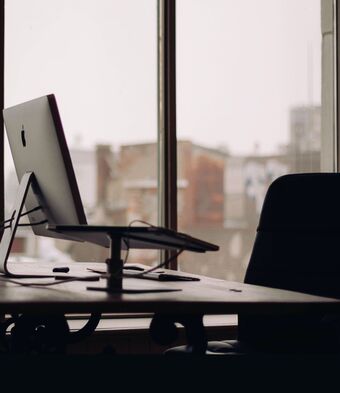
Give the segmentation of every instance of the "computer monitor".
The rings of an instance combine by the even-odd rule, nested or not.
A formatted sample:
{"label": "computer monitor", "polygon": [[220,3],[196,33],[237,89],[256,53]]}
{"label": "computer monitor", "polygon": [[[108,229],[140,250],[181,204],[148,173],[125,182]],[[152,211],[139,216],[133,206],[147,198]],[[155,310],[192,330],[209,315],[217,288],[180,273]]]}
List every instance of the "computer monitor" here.
{"label": "computer monitor", "polygon": [[[31,186],[25,200],[25,209],[32,212],[28,214],[29,221],[32,225],[32,230],[36,235],[69,239],[66,235],[46,230],[46,225],[34,225],[47,219],[49,223],[62,224],[87,224],[86,218],[62,125],[55,97],[54,95],[48,95],[8,108],[3,111],[4,123],[19,183],[26,172],[33,172],[39,189],[34,191]],[[38,204],[42,205],[40,210],[34,210]]]}
{"label": "computer monitor", "polygon": [[[6,220],[5,229],[0,246],[0,272],[9,273],[6,266],[11,246],[14,240],[16,228],[19,222],[22,208],[24,208],[33,231],[36,235],[75,241],[85,241],[80,238],[72,235],[48,230],[46,224],[55,225],[61,224],[72,225],[87,225],[85,214],[62,124],[55,96],[50,94],[2,110],[7,135],[19,183],[19,189],[10,219]],[[109,247],[109,240],[104,237],[91,241],[105,247]],[[24,187],[23,182],[28,182],[26,191]],[[33,174],[28,180],[27,176],[28,172]],[[24,202],[24,206],[20,205]]]}

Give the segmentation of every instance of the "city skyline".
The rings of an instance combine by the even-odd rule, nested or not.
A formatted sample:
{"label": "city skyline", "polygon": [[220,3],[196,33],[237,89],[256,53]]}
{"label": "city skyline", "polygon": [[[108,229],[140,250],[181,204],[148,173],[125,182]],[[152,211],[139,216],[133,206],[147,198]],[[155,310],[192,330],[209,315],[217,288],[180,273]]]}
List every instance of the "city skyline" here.
{"label": "city skyline", "polygon": [[[289,134],[287,144],[282,145],[278,144],[272,152],[262,152],[255,147],[253,150],[245,153],[240,153],[234,152],[227,148],[227,146],[223,144],[218,146],[211,146],[197,143],[192,137],[177,139],[177,143],[185,141],[189,141],[200,146],[213,149],[219,150],[232,156],[238,157],[270,155],[281,153],[287,150],[292,142],[292,131],[294,127],[292,123],[292,119],[290,119]],[[301,112],[305,114],[305,112],[315,111],[318,112],[318,121],[316,129],[313,127],[313,136],[315,140],[314,143],[321,145],[321,137],[320,133],[321,121],[321,106],[300,106],[291,108],[290,116],[297,112]],[[14,173],[14,166],[9,146],[7,142],[7,138],[5,138],[5,180],[12,173]],[[96,147],[103,143],[97,143],[91,146],[84,146],[80,143],[69,146],[70,150],[74,152],[79,151],[80,155],[82,151],[86,151],[95,153]],[[119,150],[125,146],[144,144],[156,143],[156,141],[151,141],[145,140],[142,142],[121,144],[120,146],[115,146],[109,143],[103,144],[111,147],[118,154]],[[308,127],[305,125],[304,133],[308,132]],[[89,167],[90,173],[94,169]],[[72,160],[77,159],[76,155]],[[307,151],[308,149],[308,143],[307,146]],[[306,138],[306,133],[304,137]]]}
{"label": "city skyline", "polygon": [[[318,155],[321,149],[321,107],[317,106],[301,107],[292,108],[290,118],[290,137],[287,145],[278,152],[262,154],[258,152],[253,152],[249,154],[235,154],[222,148],[212,148],[188,139],[177,140],[178,154],[178,187],[181,188],[187,181],[182,179],[183,174],[180,169],[182,161],[186,159],[186,155],[181,147],[186,144],[193,146],[203,152],[215,154],[226,159],[230,159],[235,162],[257,158],[269,161],[269,167],[264,170],[271,174],[274,178],[283,174],[288,173],[295,167],[296,172],[303,169],[307,171],[318,170],[315,165],[320,165],[315,159],[319,160]],[[149,142],[145,141],[142,143],[121,145],[116,152],[110,144],[103,145],[99,144],[90,148],[83,148],[79,146],[75,148],[70,148],[70,153],[78,184],[82,197],[84,205],[91,210],[95,207],[98,202],[95,190],[97,186],[98,164],[98,155],[100,151],[106,152],[108,156],[102,161],[106,166],[111,162],[112,167],[107,174],[108,176],[107,182],[111,181],[112,172],[116,177],[119,170],[121,157],[128,157],[127,162],[136,162],[145,154],[149,157],[148,161],[144,161],[144,166],[137,165],[129,176],[133,182],[136,174],[138,178],[143,172],[149,185],[152,183],[157,189],[157,171],[155,165],[157,154],[156,142]],[[5,174],[6,186],[6,200],[13,200],[18,184],[15,173],[14,167],[9,167]],[[271,158],[282,156],[294,166],[290,168],[270,162]],[[249,173],[256,172],[262,177],[264,168],[259,168],[256,163],[254,168],[249,167]],[[232,180],[228,180],[228,187],[234,188],[234,184],[239,184],[240,179],[232,175]],[[151,149],[147,152],[139,153],[145,149]],[[106,184],[103,177],[102,185]],[[261,197],[258,203],[262,204]]]}
{"label": "city skyline", "polygon": [[[273,155],[234,156],[226,153],[222,150],[209,148],[186,141],[179,141],[178,146],[179,157],[178,164],[178,222],[179,230],[220,245],[222,250],[212,261],[206,256],[202,258],[188,254],[180,258],[180,264],[188,271],[234,280],[241,280],[249,258],[249,254],[264,196],[271,182],[278,177],[288,173],[320,171],[320,144],[314,142],[320,142],[320,107],[307,108],[295,108],[292,114],[291,131],[291,143],[285,153]],[[158,201],[157,170],[154,164],[157,153],[157,143],[147,143],[124,145],[119,152],[113,152],[110,145],[98,145],[95,152],[78,149],[70,151],[83,205],[89,223],[104,225],[127,225],[136,219],[158,225]],[[66,252],[75,260],[105,260],[106,250],[88,244],[80,245],[64,241],[55,243],[56,248],[49,242],[51,259],[58,251]],[[27,253],[32,257],[41,257],[40,238],[33,235],[28,228],[19,232],[12,253],[23,254]],[[147,253],[134,250],[131,254],[132,260],[142,260],[152,264],[156,259],[156,254],[152,252]],[[17,188],[12,184],[6,197],[13,200]],[[15,176],[12,176],[7,179],[13,182]],[[308,129],[313,129],[313,134],[308,133]]]}

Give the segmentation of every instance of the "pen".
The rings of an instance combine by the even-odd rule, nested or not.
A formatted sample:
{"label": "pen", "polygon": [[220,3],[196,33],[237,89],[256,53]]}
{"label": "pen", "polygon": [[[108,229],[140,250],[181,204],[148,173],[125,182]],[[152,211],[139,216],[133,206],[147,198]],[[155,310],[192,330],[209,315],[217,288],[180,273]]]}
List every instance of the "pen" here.
{"label": "pen", "polygon": [[162,273],[158,275],[158,279],[161,281],[198,281],[201,279],[194,277],[183,276],[171,274]]}

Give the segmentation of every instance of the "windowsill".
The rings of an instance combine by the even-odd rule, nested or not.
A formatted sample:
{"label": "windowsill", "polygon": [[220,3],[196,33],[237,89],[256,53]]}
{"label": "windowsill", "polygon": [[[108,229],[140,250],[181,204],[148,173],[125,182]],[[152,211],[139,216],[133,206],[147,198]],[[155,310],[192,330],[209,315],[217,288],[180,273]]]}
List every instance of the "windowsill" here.
{"label": "windowsill", "polygon": [[[123,315],[105,316],[105,314],[100,321],[96,329],[97,332],[102,331],[113,331],[117,332],[122,331],[133,331],[148,330],[149,328],[152,317],[140,316],[139,317],[135,315],[127,317]],[[206,328],[223,327],[237,327],[237,315],[208,315],[204,317],[204,325]],[[75,319],[74,318],[67,320],[71,331],[79,330],[83,326],[84,326],[87,320],[86,318],[79,317]],[[181,329],[181,324],[177,326]]]}
{"label": "windowsill", "polygon": [[[175,341],[168,345],[156,344],[151,337],[149,332],[149,328],[152,318],[152,314],[111,314],[113,315],[104,314],[93,334],[81,341],[69,346],[68,353],[81,354],[87,354],[100,353],[106,348],[111,348],[116,354],[159,354],[168,348],[179,345],[183,345],[187,343],[184,326],[178,324],[178,336]],[[204,317],[204,325],[208,341],[218,341],[228,339],[232,339],[237,337],[237,315],[210,315]],[[84,315],[79,315],[68,320],[71,331],[76,331],[82,328],[85,324],[87,320]]]}

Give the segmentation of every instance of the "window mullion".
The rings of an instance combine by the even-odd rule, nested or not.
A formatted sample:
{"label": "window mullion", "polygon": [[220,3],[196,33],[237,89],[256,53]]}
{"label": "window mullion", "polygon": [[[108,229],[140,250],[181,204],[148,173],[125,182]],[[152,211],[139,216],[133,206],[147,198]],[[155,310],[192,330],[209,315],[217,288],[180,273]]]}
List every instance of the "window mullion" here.
{"label": "window mullion", "polygon": [[[177,147],[176,124],[176,37],[175,20],[176,2],[173,0],[158,0],[158,107],[159,153],[159,224],[164,227],[177,230]],[[171,251],[162,252],[162,259],[172,257]],[[177,261],[172,261],[169,265],[170,268],[177,269]]]}

